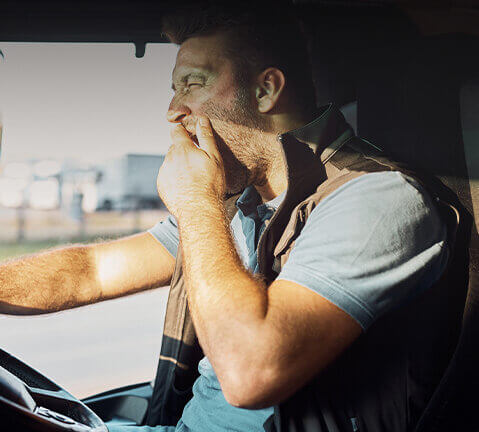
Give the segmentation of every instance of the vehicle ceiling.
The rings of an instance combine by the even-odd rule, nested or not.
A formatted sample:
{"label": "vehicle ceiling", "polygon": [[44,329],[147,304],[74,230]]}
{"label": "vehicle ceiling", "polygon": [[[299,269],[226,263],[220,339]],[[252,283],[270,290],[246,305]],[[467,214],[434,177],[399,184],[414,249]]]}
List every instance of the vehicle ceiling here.
{"label": "vehicle ceiling", "polygon": [[[159,29],[158,20],[164,13],[177,8],[187,8],[189,3],[184,1],[106,0],[71,2],[64,0],[46,0],[42,1],[22,0],[3,0],[0,4],[0,41],[34,42],[133,42],[137,46],[136,55],[140,57],[144,54],[145,43],[166,42]],[[434,1],[368,0],[351,1],[339,0],[290,0],[301,13],[308,17],[327,16],[329,22],[339,21],[345,16],[368,17],[378,29],[384,29],[384,16],[397,18],[405,13],[421,32],[430,33],[446,33],[458,31],[479,35],[479,28],[477,24],[479,16],[479,2],[472,0],[439,0]]]}

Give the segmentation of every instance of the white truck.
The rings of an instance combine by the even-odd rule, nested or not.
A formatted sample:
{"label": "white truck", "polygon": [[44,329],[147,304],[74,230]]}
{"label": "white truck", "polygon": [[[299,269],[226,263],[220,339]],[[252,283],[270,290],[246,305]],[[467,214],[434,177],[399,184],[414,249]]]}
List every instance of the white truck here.
{"label": "white truck", "polygon": [[126,154],[126,155],[110,160],[100,167],[101,174],[97,184],[97,199],[98,201],[97,210],[132,210],[154,208],[159,208],[163,206],[162,202],[158,196],[156,185],[156,180],[159,168],[164,160],[164,155],[138,154]]}

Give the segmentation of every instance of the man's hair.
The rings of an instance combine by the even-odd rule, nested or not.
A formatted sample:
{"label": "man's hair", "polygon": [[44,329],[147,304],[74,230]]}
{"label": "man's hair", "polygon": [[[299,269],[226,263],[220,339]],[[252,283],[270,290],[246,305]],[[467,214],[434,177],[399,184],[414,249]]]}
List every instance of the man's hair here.
{"label": "man's hair", "polygon": [[243,5],[234,7],[211,3],[207,4],[201,3],[200,7],[193,5],[178,9],[162,18],[162,31],[171,42],[180,44],[192,37],[219,33],[225,36],[227,54],[235,66],[237,77],[242,84],[249,83],[253,77],[268,67],[275,67],[281,70],[286,78],[285,90],[297,110],[304,113],[311,112],[316,106],[311,64],[308,53],[308,43],[302,31],[299,20],[294,16],[294,11],[278,0],[274,3],[257,2],[262,6]]}

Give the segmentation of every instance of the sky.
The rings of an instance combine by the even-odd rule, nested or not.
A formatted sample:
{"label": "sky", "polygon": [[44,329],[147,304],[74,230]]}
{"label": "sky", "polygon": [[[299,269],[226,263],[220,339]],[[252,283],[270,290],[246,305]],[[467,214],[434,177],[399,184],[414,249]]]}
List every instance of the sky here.
{"label": "sky", "polygon": [[178,47],[171,44],[149,44],[143,58],[135,58],[133,44],[39,43],[0,43],[4,58],[0,57],[0,116],[3,126],[2,163],[41,158],[62,160],[70,158],[89,163],[95,163],[127,153],[165,154],[169,146],[169,127],[164,117],[172,95],[171,84],[171,75]]}

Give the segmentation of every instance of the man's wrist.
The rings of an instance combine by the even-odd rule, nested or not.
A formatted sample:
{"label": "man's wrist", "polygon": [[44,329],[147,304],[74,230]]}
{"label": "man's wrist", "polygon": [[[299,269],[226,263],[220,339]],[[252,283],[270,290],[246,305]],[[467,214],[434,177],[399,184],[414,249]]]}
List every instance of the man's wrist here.
{"label": "man's wrist", "polygon": [[178,210],[177,214],[175,215],[180,225],[191,225],[191,222],[198,220],[198,221],[203,222],[208,218],[214,218],[214,219],[226,217],[226,213],[224,203],[222,200],[211,196],[203,195],[201,196],[197,196],[193,202],[186,206],[184,206]]}

